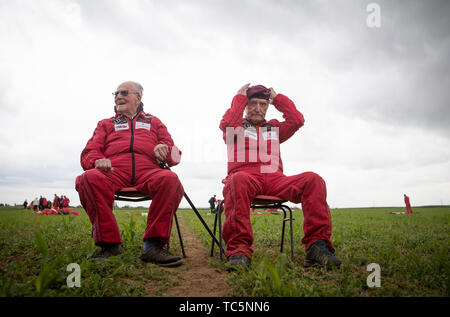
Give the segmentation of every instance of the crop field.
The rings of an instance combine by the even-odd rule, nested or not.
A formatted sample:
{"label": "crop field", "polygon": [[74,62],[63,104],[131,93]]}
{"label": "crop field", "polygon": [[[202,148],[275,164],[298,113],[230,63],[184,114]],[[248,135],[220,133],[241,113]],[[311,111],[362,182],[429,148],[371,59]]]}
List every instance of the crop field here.
{"label": "crop field", "polygon": [[[336,249],[336,254],[343,262],[340,268],[329,270],[318,267],[306,268],[302,266],[305,255],[304,247],[301,243],[303,217],[301,211],[296,209],[294,227],[295,259],[290,259],[289,234],[286,238],[284,254],[279,252],[282,215],[251,215],[255,240],[252,267],[248,272],[237,272],[224,275],[230,288],[229,296],[244,297],[409,297],[448,297],[450,285],[449,230],[450,207],[416,207],[413,215],[385,214],[390,211],[404,211],[398,208],[332,209],[333,231],[332,240]],[[142,237],[147,219],[140,214],[147,209],[118,209],[114,211],[120,228],[123,241],[123,254],[98,262],[91,262],[90,258],[99,249],[94,246],[91,236],[91,225],[85,212],[80,208],[80,215],[35,216],[31,211],[12,207],[0,207],[0,296],[84,297],[111,296],[165,296],[168,289],[183,283],[178,268],[167,269],[151,264],[142,263],[139,257],[142,251]],[[178,215],[181,225],[198,238],[198,248],[204,248],[209,253],[211,239],[192,209],[179,209]],[[216,247],[214,257],[208,257],[206,264],[219,272],[224,269]],[[73,273],[70,263],[80,265],[79,287],[68,284],[69,275]],[[371,285],[373,271],[367,269],[372,262],[379,265],[380,285]],[[172,231],[171,252],[181,254],[175,227]],[[212,230],[214,218],[207,210],[199,210]],[[188,258],[192,248],[186,247]],[[187,234],[182,228],[183,237]],[[187,292],[183,296],[192,296]]]}

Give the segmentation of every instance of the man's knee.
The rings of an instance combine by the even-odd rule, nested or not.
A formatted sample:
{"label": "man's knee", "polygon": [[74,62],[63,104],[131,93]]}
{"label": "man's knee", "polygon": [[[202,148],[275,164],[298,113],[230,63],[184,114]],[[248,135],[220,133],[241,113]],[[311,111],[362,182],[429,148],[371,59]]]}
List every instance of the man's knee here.
{"label": "man's knee", "polygon": [[249,174],[245,172],[236,172],[230,176],[230,181],[235,184],[239,185],[243,185],[248,184],[251,178],[250,174]]}
{"label": "man's knee", "polygon": [[225,196],[231,193],[236,191],[232,189],[240,189],[245,188],[248,184],[250,177],[249,173],[243,172],[237,172],[230,175],[228,176],[225,182],[225,185],[223,189],[223,195]]}
{"label": "man's knee", "polygon": [[306,172],[303,174],[306,179],[308,183],[315,184],[321,184],[325,185],[325,181],[324,180],[321,176],[316,173],[312,172]]}
{"label": "man's knee", "polygon": [[181,185],[181,183],[176,173],[175,173],[171,171],[167,170],[161,175],[160,174],[161,179],[160,182],[160,186],[165,187],[163,188],[173,187],[177,187]]}

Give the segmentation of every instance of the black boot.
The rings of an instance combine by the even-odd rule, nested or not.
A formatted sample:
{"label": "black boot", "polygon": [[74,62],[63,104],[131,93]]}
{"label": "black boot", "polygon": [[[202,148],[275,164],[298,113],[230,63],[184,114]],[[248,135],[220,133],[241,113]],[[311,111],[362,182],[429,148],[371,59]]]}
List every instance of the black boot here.
{"label": "black boot", "polygon": [[101,259],[106,259],[112,256],[116,256],[121,254],[121,244],[119,243],[107,243],[103,242],[101,245],[101,250],[94,255],[91,259],[91,261],[95,262]]}
{"label": "black boot", "polygon": [[235,271],[239,268],[243,268],[244,270],[248,271],[251,263],[251,259],[246,256],[241,254],[236,254],[238,255],[233,255],[228,258],[227,266],[228,266],[227,270],[228,272]]}
{"label": "black boot", "polygon": [[341,262],[333,253],[325,240],[318,240],[313,243],[306,253],[306,255],[304,263],[304,267],[309,267],[316,263],[327,268],[332,268],[330,267],[335,266],[340,267]]}
{"label": "black boot", "polygon": [[144,252],[140,258],[142,261],[152,263],[160,266],[167,267],[174,267],[178,266],[182,264],[182,258],[178,256],[172,255],[169,251],[165,250],[159,241],[159,239],[147,239],[144,244],[145,248]]}

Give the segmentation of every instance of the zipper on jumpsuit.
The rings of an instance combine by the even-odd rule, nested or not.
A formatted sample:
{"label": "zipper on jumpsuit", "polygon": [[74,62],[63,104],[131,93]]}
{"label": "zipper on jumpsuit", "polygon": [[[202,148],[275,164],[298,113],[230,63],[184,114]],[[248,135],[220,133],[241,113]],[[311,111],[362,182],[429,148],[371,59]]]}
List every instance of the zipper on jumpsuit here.
{"label": "zipper on jumpsuit", "polygon": [[131,182],[131,186],[134,186],[135,178],[135,155],[133,150],[134,140],[134,126],[133,120],[138,116],[134,116],[136,117],[130,119],[131,133],[130,147],[130,151],[132,159],[132,173]]}

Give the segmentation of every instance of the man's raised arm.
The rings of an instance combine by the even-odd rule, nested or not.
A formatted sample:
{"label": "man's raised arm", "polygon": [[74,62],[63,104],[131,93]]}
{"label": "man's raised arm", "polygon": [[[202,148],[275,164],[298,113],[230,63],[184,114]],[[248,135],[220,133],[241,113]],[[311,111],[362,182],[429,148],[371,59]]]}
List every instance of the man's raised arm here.
{"label": "man's raised arm", "polygon": [[304,125],[304,118],[302,114],[297,109],[294,103],[286,96],[281,94],[277,94],[273,96],[273,104],[278,111],[282,112],[283,116],[285,120],[279,124],[280,142],[281,143],[285,141],[291,137],[298,129]]}
{"label": "man's raised arm", "polygon": [[240,88],[236,96],[233,98],[231,106],[226,112],[223,117],[220,123],[219,128],[225,133],[227,127],[234,127],[239,126],[242,122],[243,114],[246,104],[247,106],[248,99],[246,93],[248,88],[250,84],[247,84]]}

